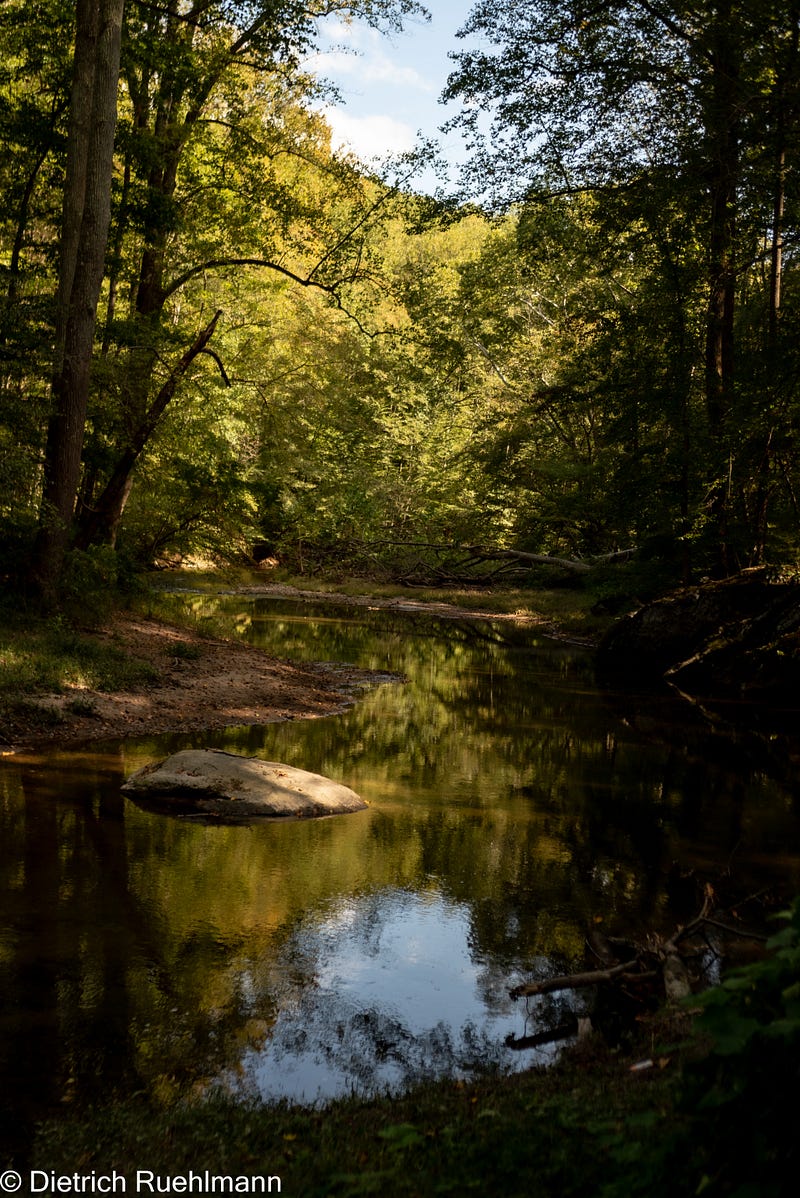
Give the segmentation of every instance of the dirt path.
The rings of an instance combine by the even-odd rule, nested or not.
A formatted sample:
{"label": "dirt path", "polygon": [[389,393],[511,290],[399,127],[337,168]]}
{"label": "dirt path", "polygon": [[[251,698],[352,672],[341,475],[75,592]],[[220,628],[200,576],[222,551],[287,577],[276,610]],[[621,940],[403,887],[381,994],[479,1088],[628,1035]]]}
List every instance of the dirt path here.
{"label": "dirt path", "polygon": [[215,728],[327,716],[348,707],[361,687],[386,680],[386,676],[347,667],[295,664],[274,658],[253,647],[226,640],[204,639],[187,630],[149,619],[118,615],[95,635],[133,658],[147,662],[153,671],[153,679],[130,690],[108,693],[74,687],[65,693],[29,696],[29,705],[45,708],[51,725],[44,729],[34,710],[19,717],[0,743],[3,752],[43,744]]}

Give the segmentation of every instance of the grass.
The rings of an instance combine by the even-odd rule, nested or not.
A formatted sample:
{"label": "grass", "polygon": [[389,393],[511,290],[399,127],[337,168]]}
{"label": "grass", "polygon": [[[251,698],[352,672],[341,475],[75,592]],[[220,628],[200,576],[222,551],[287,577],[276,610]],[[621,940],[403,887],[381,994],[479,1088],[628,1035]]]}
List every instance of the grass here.
{"label": "grass", "polygon": [[[308,1198],[334,1194],[346,1198],[375,1194],[390,1198],[425,1198],[438,1194],[502,1194],[506,1198],[586,1198],[591,1195],[640,1192],[624,1188],[603,1190],[610,1183],[628,1186],[628,1166],[617,1157],[658,1125],[665,1138],[680,1120],[675,1108],[676,1071],[667,1069],[632,1075],[625,1062],[605,1050],[588,1061],[572,1058],[554,1069],[470,1083],[443,1081],[421,1086],[404,1097],[338,1101],[320,1109],[236,1102],[220,1096],[160,1111],[141,1101],[126,1101],[45,1125],[35,1146],[35,1166],[68,1174],[79,1167],[105,1173],[115,1169],[130,1176],[143,1166],[160,1174],[180,1174],[207,1169],[216,1174],[280,1176],[282,1193]],[[692,1190],[650,1188],[651,1195],[694,1192]]]}
{"label": "grass", "polygon": [[[795,1198],[797,1187],[796,1121],[791,1098],[797,1071],[797,1019],[777,1018],[771,1007],[753,1020],[746,1002],[757,994],[749,982],[775,968],[769,960],[731,976],[731,981],[709,993],[705,1006],[716,1012],[716,1026],[700,1021],[695,1036],[687,1013],[666,1009],[638,1025],[625,1050],[613,1050],[595,1037],[564,1054],[554,1068],[464,1082],[446,1080],[419,1085],[404,1096],[340,1100],[318,1108],[235,1101],[221,1094],[160,1107],[139,1097],[67,1112],[39,1127],[32,1151],[32,1166],[62,1174],[116,1171],[130,1178],[143,1167],[165,1177],[208,1171],[213,1175],[280,1178],[280,1193],[305,1198],[380,1196],[384,1198],[431,1198],[436,1195],[492,1194],[510,1198],[691,1198]],[[782,954],[795,976],[794,946]],[[745,1030],[748,1043],[730,1037]],[[784,986],[786,1005],[794,1001]]]}
{"label": "grass", "polygon": [[[39,620],[5,616],[0,634],[0,710],[13,721],[14,716],[34,717],[45,727],[59,714],[30,700],[38,694],[63,694],[72,690],[110,691],[131,689],[154,678],[156,673],[148,663],[130,657],[116,646],[79,632],[60,619]],[[78,713],[76,705],[90,706],[78,696],[69,707]]]}

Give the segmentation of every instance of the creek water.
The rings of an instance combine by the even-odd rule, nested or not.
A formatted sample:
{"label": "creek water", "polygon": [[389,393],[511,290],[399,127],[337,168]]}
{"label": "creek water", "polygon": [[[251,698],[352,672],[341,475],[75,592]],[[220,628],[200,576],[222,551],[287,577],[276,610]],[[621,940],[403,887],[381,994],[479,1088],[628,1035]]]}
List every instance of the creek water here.
{"label": "creek water", "polygon": [[[518,1042],[581,1008],[587,998],[563,993],[514,1004],[507,991],[520,980],[565,972],[584,960],[586,930],[598,924],[613,934],[669,928],[692,909],[696,879],[726,875],[742,894],[774,883],[800,890],[800,824],[796,780],[797,744],[669,700],[613,695],[596,688],[587,650],[545,638],[531,626],[208,593],[170,598],[283,658],[351,663],[404,677],[363,693],[349,711],[327,718],[198,734],[97,743],[51,753],[7,758],[0,766],[0,1111],[5,1151],[23,1152],[33,1120],[76,1103],[141,1092],[162,1100],[219,1085],[238,1094],[311,1102],[344,1093],[397,1088],[433,1074],[465,1075],[488,1065],[512,1070],[550,1059],[553,1047],[520,1049]],[[204,826],[146,812],[120,796],[120,783],[133,770],[178,749],[203,745],[285,762],[342,780],[370,801],[366,812],[319,821],[278,822],[249,828]]]}

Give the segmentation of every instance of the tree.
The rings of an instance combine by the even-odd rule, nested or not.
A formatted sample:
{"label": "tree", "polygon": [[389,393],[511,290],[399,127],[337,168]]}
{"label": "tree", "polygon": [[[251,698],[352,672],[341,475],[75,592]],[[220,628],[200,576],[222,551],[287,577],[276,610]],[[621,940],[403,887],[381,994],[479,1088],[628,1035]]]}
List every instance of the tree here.
{"label": "tree", "polygon": [[44,603],[53,604],[68,540],[80,469],[97,307],[103,276],[109,223],[112,170],[124,0],[79,0],[76,11],[76,32],[60,251],[59,284],[56,305],[55,354],[53,376],[53,405],[45,455],[44,484],[34,572]]}
{"label": "tree", "polygon": [[[365,213],[342,212],[331,221],[349,192],[358,203],[362,184],[352,165],[332,159],[322,124],[301,110],[311,82],[299,72],[298,61],[311,42],[317,17],[331,11],[357,11],[372,23],[395,23],[415,6],[412,0],[363,4],[244,6],[233,24],[226,5],[198,4],[195,21],[176,4],[161,10],[146,10],[129,31],[131,49],[123,68],[128,97],[125,180],[118,215],[118,236],[109,297],[109,325],[115,320],[124,229],[134,221],[138,238],[131,261],[137,272],[130,280],[134,298],[124,337],[123,427],[117,458],[105,482],[89,474],[82,492],[77,537],[79,547],[105,540],[113,544],[132,483],[132,472],[176,387],[165,393],[157,372],[176,310],[193,282],[215,272],[259,268],[277,271],[301,286],[318,288],[334,297],[358,265],[359,230]],[[298,172],[284,166],[287,159],[303,165],[300,173],[325,172],[328,182],[326,198],[313,197],[311,210]],[[193,219],[216,187],[216,195],[210,230],[199,231]],[[306,244],[298,243],[297,232],[302,222],[331,231],[328,239],[304,236]],[[194,345],[206,327],[207,314],[199,313],[200,329],[190,333]],[[197,355],[181,355],[181,376]]]}
{"label": "tree", "polygon": [[[324,247],[324,259],[289,266],[263,244],[254,248],[231,244],[230,231],[219,228],[217,240],[192,246],[179,212],[182,170],[210,129],[226,129],[244,148],[252,98],[258,94],[290,95],[296,108],[309,85],[299,72],[299,61],[312,43],[317,19],[330,13],[358,14],[376,26],[398,27],[404,15],[418,8],[414,0],[320,0],[310,5],[294,0],[194,1],[128,7],[122,31],[123,0],[82,0],[74,15],[74,51],[55,312],[52,406],[44,452],[44,473],[33,578],[46,603],[53,602],[75,515],[77,491],[81,493],[79,543],[113,539],[130,487],[131,471],[183,377],[201,356],[208,360],[212,312],[201,309],[193,329],[182,330],[182,344],[175,336],[174,311],[193,282],[212,271],[260,264],[336,296],[347,238]],[[120,432],[115,455],[101,473],[81,466],[90,392],[105,394],[115,365],[117,394],[125,393],[124,411],[99,421]],[[17,301],[19,268],[31,197],[48,156],[57,162],[57,108],[51,119],[52,136],[31,147],[30,169],[22,194],[9,271],[9,303]],[[106,277],[106,317],[101,347],[95,345],[97,304]],[[130,312],[121,311],[121,285],[134,285]],[[57,26],[69,18],[69,8],[51,0]],[[2,24],[8,45],[21,27],[16,21]],[[121,120],[116,146],[113,135],[119,99]],[[108,247],[110,201],[113,197],[114,222]],[[291,208],[295,201],[287,190],[281,200]],[[289,125],[280,155],[289,151]]]}
{"label": "tree", "polygon": [[[706,0],[700,5],[623,0],[599,6],[587,0],[544,0],[523,7],[503,1],[476,7],[463,32],[487,38],[492,49],[464,52],[448,87],[448,98],[460,97],[468,104],[461,118],[477,146],[469,176],[489,181],[490,195],[536,199],[592,192],[626,214],[623,228],[648,227],[652,244],[659,242],[660,211],[675,208],[689,219],[697,237],[694,270],[705,279],[706,296],[702,339],[697,335],[694,309],[682,300],[681,327],[691,333],[695,354],[702,354],[706,444],[706,508],[711,513],[720,567],[727,572],[764,551],[766,496],[751,502],[754,483],[771,451],[758,404],[736,355],[745,336],[738,306],[755,281],[766,229],[770,231],[771,282],[761,312],[762,325],[777,333],[781,273],[787,263],[780,249],[786,237],[786,164],[796,145],[797,111],[794,99],[797,83],[797,6],[787,1],[771,4],[765,21],[764,6],[754,0]],[[480,124],[487,110],[494,114],[490,138]]]}

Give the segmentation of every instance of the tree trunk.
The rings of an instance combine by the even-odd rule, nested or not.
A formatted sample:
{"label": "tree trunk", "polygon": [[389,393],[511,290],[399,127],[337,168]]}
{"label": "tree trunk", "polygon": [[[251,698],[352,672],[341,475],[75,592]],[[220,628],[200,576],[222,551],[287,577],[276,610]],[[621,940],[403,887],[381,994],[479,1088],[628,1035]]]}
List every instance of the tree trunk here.
{"label": "tree trunk", "polygon": [[62,221],[62,241],[56,317],[56,338],[52,389],[53,403],[45,453],[44,484],[33,570],[34,582],[45,606],[52,606],[56,600],[77,492],[89,391],[89,378],[97,313],[110,220],[110,204],[124,0],[78,0],[75,55],[68,142],[68,158]]}
{"label": "tree trunk", "polygon": [[173,397],[179,383],[197,356],[204,351],[214,332],[221,313],[219,309],[209,324],[202,330],[174,368],[149,407],[144,418],[131,437],[128,444],[122,452],[104,489],[96,503],[81,511],[75,544],[80,548],[103,542],[114,545],[122,515],[131,490],[133,470],[160,419]]}
{"label": "tree trunk", "polygon": [[733,391],[733,327],[736,287],[735,262],[735,239],[739,149],[737,104],[738,64],[728,28],[731,6],[729,1],[720,6],[713,41],[713,72],[710,101],[707,108],[706,118],[710,152],[710,201],[711,211],[709,284],[710,288],[706,335],[706,391],[710,423],[714,434],[721,435],[730,408]]}
{"label": "tree trunk", "polygon": [[734,392],[734,321],[736,294],[736,265],[735,261],[737,198],[739,172],[739,62],[731,27],[731,0],[723,0],[719,7],[710,39],[711,82],[705,117],[709,151],[710,187],[709,290],[705,348],[706,400],[710,430],[715,443],[718,482],[714,498],[722,571],[727,574],[736,567],[729,541],[731,456],[732,451],[730,421]]}
{"label": "tree trunk", "polygon": [[772,147],[772,221],[770,247],[770,276],[764,383],[762,387],[764,420],[767,424],[755,478],[753,507],[751,519],[752,541],[750,565],[761,565],[766,559],[769,504],[776,485],[772,481],[775,433],[781,422],[775,411],[776,389],[780,387],[781,370],[779,341],[784,253],[786,193],[790,168],[790,154],[796,122],[796,101],[798,53],[800,46],[800,6],[792,4],[788,16],[785,60],[778,69],[769,116],[774,124],[774,141]]}
{"label": "tree trunk", "polygon": [[769,308],[769,347],[773,354],[777,348],[777,338],[781,304],[787,171],[787,147],[796,122],[796,102],[798,53],[800,49],[800,6],[792,4],[789,15],[789,34],[786,60],[780,69],[775,88],[775,113],[776,137],[774,152],[773,217],[772,227]]}

